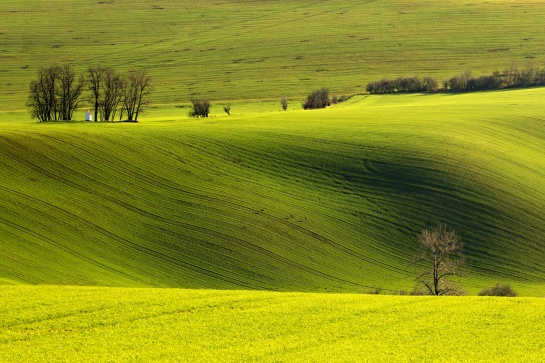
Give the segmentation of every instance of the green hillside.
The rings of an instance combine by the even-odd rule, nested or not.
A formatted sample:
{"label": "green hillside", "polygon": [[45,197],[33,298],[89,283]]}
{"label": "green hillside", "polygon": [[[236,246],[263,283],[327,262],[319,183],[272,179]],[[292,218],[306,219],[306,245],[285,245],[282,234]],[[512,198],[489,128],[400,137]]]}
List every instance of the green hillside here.
{"label": "green hillside", "polygon": [[154,103],[185,103],[192,97],[208,97],[213,100],[256,99],[304,96],[312,89],[323,86],[338,94],[361,93],[368,82],[385,77],[410,76],[434,76],[440,81],[469,69],[476,75],[508,69],[513,62],[520,67],[531,65],[542,68],[545,62],[545,34],[542,29],[545,7],[542,1],[527,2],[512,0],[484,1],[462,1],[454,0],[432,1],[399,0],[395,1],[257,1],[119,0],[73,0],[69,1],[3,0],[0,4],[0,110],[24,109],[29,84],[41,66],[67,62],[82,71],[95,64],[112,66],[121,71],[144,66],[155,79]]}
{"label": "green hillside", "polygon": [[135,124],[60,123],[27,125],[3,123],[0,139],[1,257],[0,276],[4,282],[120,286],[165,286],[191,288],[233,288],[293,291],[367,291],[381,286],[386,293],[413,289],[414,266],[411,262],[419,230],[434,223],[447,222],[465,241],[470,275],[462,281],[470,294],[501,280],[512,283],[521,293],[543,295],[545,236],[542,214],[545,204],[545,159],[544,155],[545,121],[542,112],[543,89],[526,90],[446,95],[355,96],[347,102],[322,111],[278,111],[279,104],[240,104],[232,117],[214,112],[210,119],[187,119],[182,108],[178,117],[168,110],[150,114],[146,122]]}
{"label": "green hillside", "polygon": [[[438,222],[449,223],[465,240],[468,268],[462,283],[470,293],[500,281],[510,282],[527,295],[542,295],[545,272],[543,219],[545,183],[543,89],[463,94],[353,96],[348,102],[320,111],[300,111],[300,98],[316,87],[329,87],[332,94],[361,94],[367,82],[385,77],[420,75],[443,79],[469,69],[476,74],[509,68],[512,64],[541,67],[545,60],[543,24],[545,4],[513,1],[479,2],[382,1],[349,3],[338,0],[316,2],[252,1],[221,2],[155,1],[22,1],[1,1],[0,54],[0,283],[124,286],[160,286],[198,288],[360,292],[382,288],[386,293],[412,290],[415,269],[411,261],[419,230]],[[28,88],[39,67],[66,62],[82,73],[90,65],[107,65],[123,71],[144,66],[154,79],[153,106],[140,124],[32,123],[25,108]],[[192,97],[209,97],[214,105],[210,120],[188,120],[187,101]],[[222,99],[233,103],[231,118],[221,112]],[[279,97],[289,97],[289,112],[279,112]]]}

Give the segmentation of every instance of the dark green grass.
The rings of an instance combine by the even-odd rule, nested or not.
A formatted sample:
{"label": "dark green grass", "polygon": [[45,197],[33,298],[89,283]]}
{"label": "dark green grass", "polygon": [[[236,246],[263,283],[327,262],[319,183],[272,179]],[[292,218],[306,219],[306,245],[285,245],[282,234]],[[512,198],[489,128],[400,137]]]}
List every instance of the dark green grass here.
{"label": "dark green grass", "polygon": [[507,69],[515,62],[520,68],[531,64],[541,68],[545,61],[543,22],[545,5],[539,2],[505,1],[491,2],[479,1],[463,2],[450,0],[438,2],[406,0],[394,1],[232,1],[223,2],[174,0],[142,1],[93,1],[75,0],[70,2],[26,0],[7,0],[0,3],[0,110],[24,109],[29,84],[36,76],[38,67],[67,62],[80,71],[96,64],[112,66],[122,71],[145,66],[156,82],[153,102],[175,104],[186,102],[192,97],[207,97],[213,100],[303,97],[314,89],[323,86],[338,94],[361,93],[368,82],[385,77],[410,76],[434,76],[440,81],[469,69],[476,75]]}
{"label": "dark green grass", "polygon": [[417,95],[357,97],[344,104],[322,111],[258,112],[240,105],[238,115],[192,120],[183,117],[174,123],[157,114],[157,121],[135,124],[96,124],[76,123],[3,126],[0,137],[1,191],[2,278],[7,282],[120,286],[167,286],[197,288],[238,288],[292,291],[367,291],[380,287],[389,293],[412,289],[415,268],[411,262],[418,231],[437,222],[449,223],[465,240],[469,275],[462,282],[471,294],[499,282],[509,282],[523,294],[540,295],[544,277],[543,256],[544,159],[543,154],[544,125],[541,110],[542,89],[519,91],[427,96]]}

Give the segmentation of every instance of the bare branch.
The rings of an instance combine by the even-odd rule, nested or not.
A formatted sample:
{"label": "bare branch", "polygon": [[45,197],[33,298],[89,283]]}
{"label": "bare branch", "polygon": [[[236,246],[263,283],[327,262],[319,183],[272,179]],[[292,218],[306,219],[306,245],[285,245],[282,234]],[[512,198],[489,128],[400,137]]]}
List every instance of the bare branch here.
{"label": "bare branch", "polygon": [[441,224],[431,229],[424,229],[418,236],[421,248],[415,255],[414,262],[428,266],[427,268],[416,276],[417,284],[423,286],[433,295],[447,295],[460,294],[461,290],[455,287],[447,278],[458,274],[458,272],[464,263],[462,252],[463,244],[460,238],[454,230],[449,230],[445,225]]}

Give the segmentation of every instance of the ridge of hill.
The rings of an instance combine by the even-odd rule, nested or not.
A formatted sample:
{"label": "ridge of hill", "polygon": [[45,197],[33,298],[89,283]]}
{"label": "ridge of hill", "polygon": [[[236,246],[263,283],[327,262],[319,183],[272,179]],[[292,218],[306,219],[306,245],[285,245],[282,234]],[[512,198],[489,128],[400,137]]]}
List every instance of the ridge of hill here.
{"label": "ridge of hill", "polygon": [[464,238],[470,275],[462,281],[470,294],[499,281],[512,283],[518,291],[531,295],[541,295],[545,276],[544,255],[545,165],[545,119],[542,114],[543,89],[447,95],[358,96],[325,110],[280,112],[241,105],[231,117],[217,115],[209,119],[170,118],[159,114],[143,124],[65,123],[22,125],[3,124],[0,135],[0,237],[0,282],[9,283],[120,286],[161,286],[194,288],[361,292],[380,287],[388,292],[413,289],[414,266],[411,261],[419,230],[436,222],[446,222]]}

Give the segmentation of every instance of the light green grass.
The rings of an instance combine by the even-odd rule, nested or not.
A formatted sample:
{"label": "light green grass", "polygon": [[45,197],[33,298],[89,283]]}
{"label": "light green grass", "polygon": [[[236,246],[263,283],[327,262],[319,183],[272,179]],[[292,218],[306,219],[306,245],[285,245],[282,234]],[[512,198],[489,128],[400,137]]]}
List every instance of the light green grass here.
{"label": "light green grass", "polygon": [[334,362],[539,362],[545,354],[545,346],[543,341],[545,300],[536,298],[504,298],[456,297],[450,298],[288,293],[232,291],[154,289],[85,288],[42,286],[38,287],[0,287],[0,362],[64,362],[68,361],[113,362]]}
{"label": "light green grass", "polygon": [[280,112],[276,103],[233,104],[233,116],[227,117],[217,105],[210,119],[188,119],[184,109],[151,109],[148,121],[137,124],[78,123],[18,125],[3,124],[0,142],[2,221],[0,225],[3,239],[1,277],[23,283],[266,289],[289,291],[367,291],[381,286],[384,292],[411,291],[416,268],[411,263],[419,230],[436,222],[447,222],[465,240],[469,274],[462,283],[471,295],[498,282],[510,283],[522,295],[542,296],[545,277],[543,247],[545,233],[542,217],[545,193],[543,144],[545,125],[542,113],[543,88],[526,90],[448,95],[359,96],[326,110]]}
{"label": "light green grass", "polygon": [[522,67],[530,64],[542,68],[545,62],[543,22],[545,6],[542,2],[502,1],[417,1],[413,0],[381,1],[229,1],[223,2],[178,0],[136,1],[129,0],[101,1],[74,0],[70,1],[5,0],[0,3],[2,18],[0,48],[0,110],[24,110],[30,81],[36,78],[38,68],[56,63],[68,62],[81,71],[94,64],[110,65],[122,71],[145,66],[153,78],[156,88],[153,98],[154,103],[184,104],[192,97],[207,97],[213,100],[302,97],[317,87],[329,87],[333,93],[346,94],[361,93],[368,82],[385,77],[410,76],[435,76],[439,81],[470,69],[477,75],[510,68],[512,61]]}

